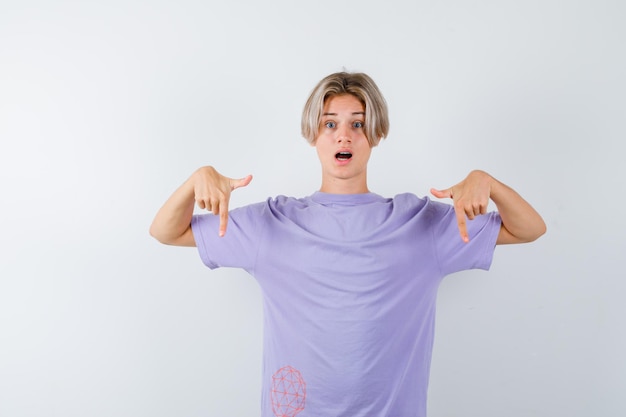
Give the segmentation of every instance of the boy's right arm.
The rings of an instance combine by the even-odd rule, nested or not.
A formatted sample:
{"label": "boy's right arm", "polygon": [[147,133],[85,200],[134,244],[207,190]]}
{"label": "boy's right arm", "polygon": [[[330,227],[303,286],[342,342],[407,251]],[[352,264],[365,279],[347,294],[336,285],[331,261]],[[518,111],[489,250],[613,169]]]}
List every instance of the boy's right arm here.
{"label": "boy's right arm", "polygon": [[232,179],[219,174],[213,167],[207,166],[195,171],[169,198],[157,213],[150,227],[150,234],[159,241],[164,244],[180,246],[196,246],[191,227],[191,223],[195,202],[201,208],[220,216],[219,236],[223,236],[226,231],[228,216],[228,204],[232,190],[248,185],[252,178],[251,174],[241,179]]}

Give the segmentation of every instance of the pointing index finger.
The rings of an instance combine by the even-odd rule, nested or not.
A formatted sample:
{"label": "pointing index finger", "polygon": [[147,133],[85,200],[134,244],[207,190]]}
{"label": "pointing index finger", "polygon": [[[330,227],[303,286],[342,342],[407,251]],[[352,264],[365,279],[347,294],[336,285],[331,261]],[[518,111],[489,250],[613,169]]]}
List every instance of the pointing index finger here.
{"label": "pointing index finger", "polygon": [[467,222],[465,213],[463,209],[459,208],[455,205],[454,208],[457,220],[457,222],[460,234],[462,239],[465,243],[469,243],[469,238],[467,230],[467,226],[466,222]]}
{"label": "pointing index finger", "polygon": [[225,235],[227,226],[228,218],[228,199],[226,198],[220,202],[219,213],[220,218],[219,229],[219,236],[222,237]]}

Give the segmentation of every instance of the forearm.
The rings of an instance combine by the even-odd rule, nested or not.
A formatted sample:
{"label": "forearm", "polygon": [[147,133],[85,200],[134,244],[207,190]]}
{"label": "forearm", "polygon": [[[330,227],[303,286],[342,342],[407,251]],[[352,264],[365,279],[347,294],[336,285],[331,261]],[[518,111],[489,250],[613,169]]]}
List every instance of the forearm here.
{"label": "forearm", "polygon": [[191,177],[173,193],[159,210],[156,215],[150,227],[150,234],[160,242],[166,244],[172,244],[188,246],[193,245],[193,239],[186,238],[184,242],[180,240],[187,234],[191,237],[190,227],[194,209],[194,186]]}
{"label": "forearm", "polygon": [[505,230],[500,235],[498,239],[498,244],[509,243],[517,243],[530,242],[535,240],[546,232],[546,225],[542,218],[536,210],[514,190],[508,186],[497,180],[492,178],[491,190],[490,197],[495,204],[502,220],[502,225]]}

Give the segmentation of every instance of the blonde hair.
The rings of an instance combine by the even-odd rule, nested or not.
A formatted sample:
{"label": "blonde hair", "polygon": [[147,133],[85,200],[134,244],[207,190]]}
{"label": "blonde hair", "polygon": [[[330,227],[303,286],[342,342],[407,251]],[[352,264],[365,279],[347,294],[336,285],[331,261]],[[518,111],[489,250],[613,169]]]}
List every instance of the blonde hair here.
{"label": "blonde hair", "polygon": [[330,97],[349,94],[354,96],[361,101],[365,109],[364,131],[371,147],[377,146],[381,139],[387,136],[389,129],[388,108],[384,98],[374,81],[367,75],[363,73],[338,72],[327,76],[318,83],[311,93],[306,103],[302,114],[301,127],[302,135],[309,143],[314,144],[319,132],[319,126],[325,102]]}

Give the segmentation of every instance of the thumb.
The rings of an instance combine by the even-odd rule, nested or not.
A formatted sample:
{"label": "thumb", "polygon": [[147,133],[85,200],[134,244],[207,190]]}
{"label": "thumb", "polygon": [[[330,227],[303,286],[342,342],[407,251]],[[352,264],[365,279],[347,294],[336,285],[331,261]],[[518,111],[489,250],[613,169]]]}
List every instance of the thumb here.
{"label": "thumb", "polygon": [[246,177],[239,179],[231,179],[230,183],[232,190],[242,187],[246,186],[250,183],[252,179],[252,175],[247,175]]}
{"label": "thumb", "polygon": [[439,190],[432,188],[430,190],[431,194],[438,198],[452,198],[452,191],[449,187],[449,189]]}

